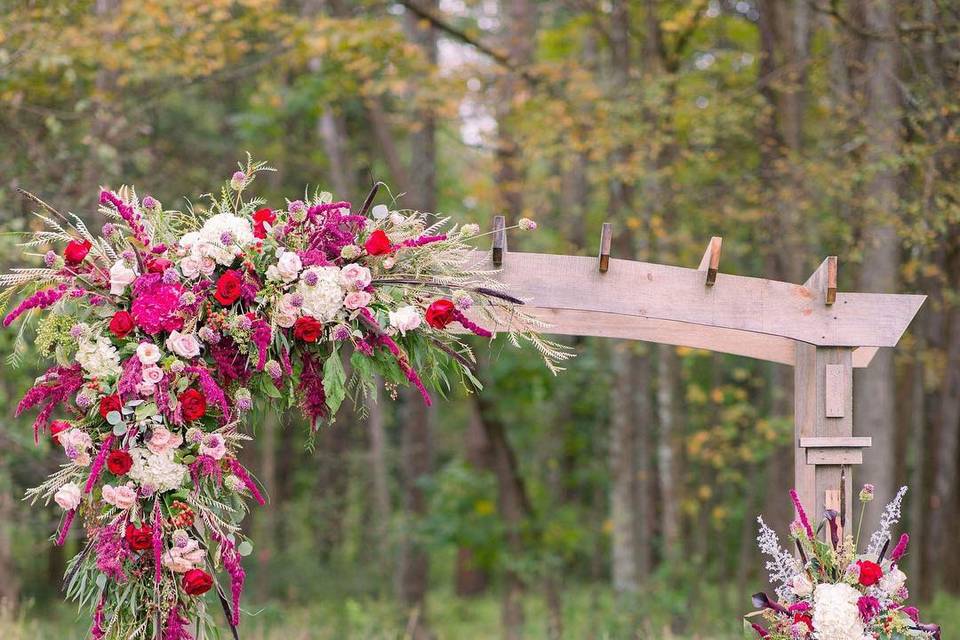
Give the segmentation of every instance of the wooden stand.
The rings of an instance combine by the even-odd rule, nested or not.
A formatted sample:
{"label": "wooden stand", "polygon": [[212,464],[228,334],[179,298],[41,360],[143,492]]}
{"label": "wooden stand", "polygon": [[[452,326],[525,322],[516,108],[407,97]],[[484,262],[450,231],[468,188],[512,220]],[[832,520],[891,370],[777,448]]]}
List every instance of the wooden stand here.
{"label": "wooden stand", "polygon": [[[524,310],[551,324],[545,333],[623,338],[712,350],[795,366],[795,484],[811,519],[819,520],[827,506],[845,514],[852,508],[853,484],[850,466],[862,463],[862,449],[871,445],[870,438],[853,438],[853,368],[868,366],[879,348],[895,346],[922,304],[926,296],[837,292],[838,259],[828,256],[803,285],[727,274],[720,272],[722,238],[712,238],[697,269],[612,258],[610,254],[611,225],[603,224],[598,259],[576,256],[507,252],[503,218],[496,218],[492,251],[486,258],[502,269],[499,276],[517,296],[530,302]],[[503,316],[497,329],[508,328],[512,318]],[[480,256],[467,256],[472,261],[483,262]]]}

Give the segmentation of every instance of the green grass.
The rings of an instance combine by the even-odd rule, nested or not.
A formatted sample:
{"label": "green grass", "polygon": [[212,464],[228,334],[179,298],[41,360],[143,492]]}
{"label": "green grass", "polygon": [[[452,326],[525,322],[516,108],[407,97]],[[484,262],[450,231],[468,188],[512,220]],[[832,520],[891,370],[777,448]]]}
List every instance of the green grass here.
{"label": "green grass", "polygon": [[[729,595],[715,591],[701,591],[693,603],[680,594],[669,595],[666,589],[651,590],[629,601],[617,600],[606,587],[580,587],[564,592],[564,637],[569,639],[620,640],[635,639],[720,640],[740,638],[738,611],[727,611]],[[251,606],[241,625],[242,640],[399,640],[405,638],[409,615],[399,609],[393,601],[373,599],[319,600],[309,605],[272,602]],[[460,599],[447,592],[438,591],[431,594],[428,613],[430,624],[438,639],[483,640],[499,638],[500,601],[493,595],[472,599]],[[60,640],[85,637],[89,623],[64,603],[47,607],[26,606],[17,611],[0,607],[0,638],[7,640]],[[960,628],[960,600],[941,595],[931,605],[923,608],[924,618],[940,623],[945,630]],[[529,594],[525,603],[526,622],[523,637],[533,639],[547,638],[546,612],[541,598]],[[688,613],[685,617],[676,615],[678,611]]]}

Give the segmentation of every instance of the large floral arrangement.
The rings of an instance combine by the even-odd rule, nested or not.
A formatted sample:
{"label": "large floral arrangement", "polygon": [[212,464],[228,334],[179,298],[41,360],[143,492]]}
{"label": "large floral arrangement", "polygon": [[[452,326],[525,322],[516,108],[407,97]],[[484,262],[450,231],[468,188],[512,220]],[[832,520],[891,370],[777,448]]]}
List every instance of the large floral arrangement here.
{"label": "large floral arrangement", "polygon": [[[910,537],[904,532],[890,551],[891,528],[900,521],[902,500],[907,488],[903,486],[882,513],[878,530],[870,536],[866,551],[858,553],[860,535],[866,504],[873,500],[873,485],[864,485],[859,495],[861,510],[855,536],[850,534],[841,535],[841,527],[846,518],[834,510],[827,510],[815,533],[795,490],[790,492],[797,516],[790,528],[790,536],[795,544],[796,556],[782,548],[775,532],[758,516],[760,550],[770,558],[766,564],[771,584],[776,585],[776,602],[763,593],[753,595],[753,603],[759,610],[747,616],[747,625],[761,638],[772,640],[905,640],[909,638],[940,638],[940,626],[921,622],[918,609],[908,605],[907,577],[898,566],[907,551]],[[828,530],[827,541],[817,538],[825,526]],[[762,622],[750,621],[762,617]]]}
{"label": "large floral arrangement", "polygon": [[[83,523],[87,541],[69,563],[65,583],[67,594],[92,610],[91,637],[187,639],[196,627],[203,636],[216,628],[213,615],[221,606],[235,636],[245,575],[241,560],[253,547],[239,527],[249,500],[264,504],[264,492],[238,458],[244,417],[261,398],[286,407],[296,402],[314,427],[333,418],[348,395],[360,404],[380,378],[393,394],[399,385],[413,385],[430,404],[430,388],[445,390],[454,378],[470,384],[473,355],[462,334],[493,337],[489,329],[498,318],[513,342],[530,341],[553,368],[569,354],[536,334],[537,325],[497,283],[482,254],[468,244],[480,231],[476,225],[451,226],[426,214],[371,206],[373,193],[358,211],[322,192],[277,209],[256,198],[245,197],[256,174],[269,168],[248,160],[206,207],[172,212],[150,195],[140,199],[130,187],[100,193],[100,210],[108,219],[99,237],[92,234],[77,215],[61,213],[34,197],[47,228],[26,239],[25,247],[64,246],[41,254],[45,267],[16,269],[0,278],[3,304],[26,295],[3,319],[4,326],[40,315],[34,343],[41,354],[55,361],[18,404],[17,414],[36,408],[35,438],[46,432],[68,461],[27,497],[64,509],[55,542],[62,546],[75,520]],[[23,351],[24,329],[20,329],[14,359]],[[535,229],[533,221],[521,220],[521,228]],[[212,589],[213,612],[204,594]]]}

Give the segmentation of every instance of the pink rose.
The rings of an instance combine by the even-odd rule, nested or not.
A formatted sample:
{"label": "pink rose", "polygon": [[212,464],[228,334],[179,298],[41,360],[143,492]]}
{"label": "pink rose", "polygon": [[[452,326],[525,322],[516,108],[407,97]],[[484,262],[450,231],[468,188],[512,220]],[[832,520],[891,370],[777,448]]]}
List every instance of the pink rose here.
{"label": "pink rose", "polygon": [[126,485],[122,485],[115,487],[109,484],[103,485],[102,494],[104,501],[122,510],[127,510],[133,507],[137,499],[137,495],[132,483],[127,483]]}
{"label": "pink rose", "polygon": [[177,355],[186,359],[191,359],[200,355],[200,347],[199,342],[193,334],[181,333],[179,331],[173,330],[166,341],[166,346]]}
{"label": "pink rose", "polygon": [[345,307],[350,310],[355,310],[367,306],[373,298],[370,293],[363,291],[352,291],[346,295],[344,302]]}
{"label": "pink rose", "polygon": [[372,277],[369,269],[356,263],[351,263],[341,269],[340,277],[342,285],[347,289],[356,290],[361,290],[366,288],[371,283]]}
{"label": "pink rose", "polygon": [[136,350],[136,354],[142,365],[148,366],[156,364],[160,359],[162,354],[157,346],[151,343],[145,342],[139,345]]}
{"label": "pink rose", "polygon": [[153,365],[144,368],[141,370],[143,382],[152,385],[158,384],[164,378],[164,372],[160,367]]}
{"label": "pink rose", "polygon": [[179,264],[180,270],[183,276],[189,280],[193,280],[199,276],[201,268],[201,259],[194,255],[188,255],[181,260]]}
{"label": "pink rose", "polygon": [[199,450],[201,455],[205,455],[217,460],[222,459],[226,453],[226,449],[225,442],[222,436],[216,433],[205,436]]}
{"label": "pink rose", "polygon": [[175,434],[163,427],[158,427],[153,430],[151,438],[147,443],[147,448],[153,453],[157,455],[165,454],[169,450],[179,447],[183,442],[183,438],[180,434]]}
{"label": "pink rose", "polygon": [[156,389],[155,385],[147,382],[141,382],[136,386],[136,390],[139,395],[144,397],[154,396]]}
{"label": "pink rose", "polygon": [[74,483],[67,483],[60,488],[54,495],[54,501],[64,510],[69,511],[77,508],[81,501],[82,497],[82,493],[80,487]]}

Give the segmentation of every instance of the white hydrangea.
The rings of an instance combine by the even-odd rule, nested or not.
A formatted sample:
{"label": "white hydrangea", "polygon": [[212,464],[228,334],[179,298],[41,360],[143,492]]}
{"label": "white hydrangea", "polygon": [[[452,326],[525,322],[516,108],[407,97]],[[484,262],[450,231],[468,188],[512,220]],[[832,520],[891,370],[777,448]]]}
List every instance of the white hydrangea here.
{"label": "white hydrangea", "polygon": [[109,339],[103,335],[92,339],[82,338],[78,340],[78,350],[76,360],[90,377],[106,378],[119,376],[121,372],[119,355]]}
{"label": "white hydrangea", "polygon": [[340,268],[328,266],[326,267],[312,267],[305,270],[299,280],[297,292],[302,295],[303,301],[301,309],[304,314],[312,316],[322,323],[330,322],[342,307],[345,295],[340,278]]}
{"label": "white hydrangea", "polygon": [[133,463],[128,475],[135,482],[144,487],[149,487],[158,492],[172,491],[179,488],[184,482],[188,476],[188,470],[186,466],[174,462],[174,450],[171,449],[159,454],[155,454],[144,448],[137,447],[130,450]]}
{"label": "white hydrangea", "polygon": [[845,583],[837,584],[819,584],[814,591],[814,602],[813,625],[816,640],[865,640],[865,631],[860,616],[857,602],[861,594],[856,589]]}
{"label": "white hydrangea", "polygon": [[250,221],[245,218],[228,213],[220,213],[206,220],[200,231],[188,233],[180,239],[180,246],[196,255],[212,258],[221,265],[228,266],[233,262],[241,249],[252,243],[255,239]]}

